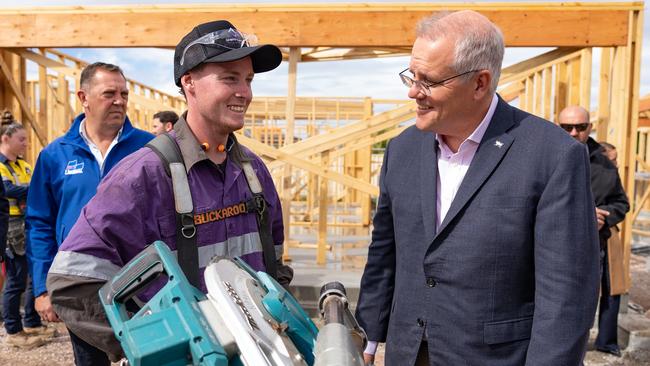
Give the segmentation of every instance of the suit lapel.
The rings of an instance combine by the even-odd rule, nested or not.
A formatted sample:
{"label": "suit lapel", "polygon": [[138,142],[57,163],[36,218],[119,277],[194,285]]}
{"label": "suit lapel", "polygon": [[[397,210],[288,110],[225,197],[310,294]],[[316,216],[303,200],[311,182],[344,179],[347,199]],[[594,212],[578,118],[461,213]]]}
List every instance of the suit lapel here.
{"label": "suit lapel", "polygon": [[505,155],[515,138],[505,132],[514,124],[512,113],[512,109],[500,98],[493,117],[486,131],[467,172],[443,221],[436,235],[444,231],[446,227],[462,209],[475,194],[479,188],[483,185]]}
{"label": "suit lapel", "polygon": [[437,184],[437,141],[434,134],[430,132],[421,132],[425,134],[425,138],[422,141],[421,148],[420,185],[420,189],[423,224],[427,241],[432,242],[436,232],[436,206]]}

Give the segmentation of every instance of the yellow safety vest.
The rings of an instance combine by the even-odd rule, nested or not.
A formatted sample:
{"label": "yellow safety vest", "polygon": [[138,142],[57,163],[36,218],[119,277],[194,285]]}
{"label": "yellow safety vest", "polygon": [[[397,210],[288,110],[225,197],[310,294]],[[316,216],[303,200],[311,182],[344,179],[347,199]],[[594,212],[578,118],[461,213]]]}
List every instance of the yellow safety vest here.
{"label": "yellow safety vest", "polygon": [[[7,160],[5,164],[0,163],[0,174],[3,181],[10,180],[14,185],[21,186],[29,186],[33,169],[27,162],[19,158],[17,160],[12,162]],[[19,216],[24,215],[24,207],[19,207],[25,204],[26,200],[22,200],[21,202],[14,198],[8,198],[10,206],[10,216]],[[10,164],[11,168],[10,170],[6,164]]]}

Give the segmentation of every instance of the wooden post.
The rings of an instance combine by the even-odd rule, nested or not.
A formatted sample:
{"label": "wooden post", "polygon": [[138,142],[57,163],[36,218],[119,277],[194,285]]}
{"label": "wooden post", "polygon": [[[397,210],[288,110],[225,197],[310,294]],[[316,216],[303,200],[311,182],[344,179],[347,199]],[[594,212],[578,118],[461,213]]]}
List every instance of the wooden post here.
{"label": "wooden post", "polygon": [[579,105],[580,101],[580,93],[581,71],[581,65],[580,58],[572,59],[569,63],[569,96],[568,105],[571,106],[575,105]]}
{"label": "wooden post", "polygon": [[[83,112],[83,109],[80,100],[75,96],[75,114],[79,114]],[[79,90],[81,89],[80,81],[80,77],[76,77],[75,80],[75,93]],[[77,69],[82,69],[83,67],[80,62],[75,62],[75,65]]]}
{"label": "wooden post", "polygon": [[[60,107],[55,125],[53,138],[58,137],[61,132],[68,124],[67,117],[68,103],[68,96],[67,83],[65,79],[65,75],[59,72],[57,80],[57,100]],[[63,63],[65,62],[65,57],[59,56],[60,61]]]}
{"label": "wooden post", "polygon": [[[621,123],[624,127],[626,144],[623,149],[616,149],[623,153],[624,159],[623,164],[619,166],[619,172],[623,173],[621,177],[623,185],[628,194],[634,192],[635,164],[633,164],[636,154],[636,131],[638,127],[638,111],[641,57],[641,49],[643,26],[643,14],[641,10],[629,11],[629,19],[628,44],[625,48],[626,53],[623,65],[623,95],[621,96],[623,107]],[[624,250],[624,267],[626,271],[626,289],[630,286],[631,282],[629,270],[630,266],[631,244],[632,224],[631,220],[625,220],[622,225],[622,234]]]}
{"label": "wooden post", "polygon": [[589,111],[590,107],[592,68],[592,52],[591,48],[585,48],[581,51],[580,64],[580,79],[579,86],[580,90],[579,95],[579,104],[584,108]]}
{"label": "wooden post", "polygon": [[[328,181],[324,176],[318,177],[319,185],[319,212],[317,242],[317,252],[316,263],[320,265],[326,264],[327,234],[328,208]],[[323,166],[326,171],[329,169],[329,151],[325,151],[321,153],[321,166]]]}
{"label": "wooden post", "polygon": [[[289,56],[288,93],[286,103],[286,110],[285,115],[286,119],[285,140],[285,145],[293,144],[294,138],[295,112],[296,98],[297,66],[301,56],[301,48],[291,46]],[[285,164],[283,178],[282,201],[282,205],[284,228],[284,234],[285,244],[283,248],[283,259],[290,262],[289,249],[291,214],[292,192],[292,170],[290,164]]]}
{"label": "wooden post", "polygon": [[559,114],[567,105],[567,66],[566,62],[562,62],[556,65],[556,74],[555,81],[556,85],[555,90],[555,107],[554,120],[557,124]]}
{"label": "wooden post", "polygon": [[606,47],[601,50],[600,78],[598,102],[597,134],[598,141],[606,141],[608,138],[608,131],[610,120],[611,85],[612,69],[612,48]]}
{"label": "wooden post", "polygon": [[525,84],[523,97],[524,98],[520,97],[520,108],[528,112],[532,113],[532,106],[534,97],[533,78],[529,76],[525,80]]}
{"label": "wooden post", "polygon": [[552,101],[552,70],[551,66],[544,69],[543,74],[544,89],[543,94],[543,102],[544,106],[543,113],[543,118],[550,120],[552,119],[552,111],[551,107]]}
{"label": "wooden post", "polygon": [[[371,221],[371,199],[370,195],[364,193],[360,193],[361,207],[361,223],[365,226],[369,226]],[[364,152],[361,178],[370,184],[372,174],[371,170],[372,156],[372,144],[363,150]],[[370,118],[373,114],[373,106],[372,99],[367,96],[364,100],[364,118]]]}
{"label": "wooden post", "polygon": [[542,93],[542,73],[543,72],[539,71],[535,73],[533,79],[534,89],[533,113],[538,116],[542,116],[542,106],[543,102]]}

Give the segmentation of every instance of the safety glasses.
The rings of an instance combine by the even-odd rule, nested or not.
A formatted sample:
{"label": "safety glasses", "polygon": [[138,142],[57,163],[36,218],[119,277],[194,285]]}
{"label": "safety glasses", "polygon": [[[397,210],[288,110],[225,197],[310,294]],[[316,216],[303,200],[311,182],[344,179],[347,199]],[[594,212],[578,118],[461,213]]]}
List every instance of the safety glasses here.
{"label": "safety glasses", "polygon": [[220,30],[206,34],[188,44],[184,49],[180,61],[180,65],[184,65],[184,58],[189,48],[198,44],[209,46],[221,47],[221,48],[230,50],[243,48],[244,47],[251,47],[257,45],[257,36],[250,34],[245,34],[232,28]]}

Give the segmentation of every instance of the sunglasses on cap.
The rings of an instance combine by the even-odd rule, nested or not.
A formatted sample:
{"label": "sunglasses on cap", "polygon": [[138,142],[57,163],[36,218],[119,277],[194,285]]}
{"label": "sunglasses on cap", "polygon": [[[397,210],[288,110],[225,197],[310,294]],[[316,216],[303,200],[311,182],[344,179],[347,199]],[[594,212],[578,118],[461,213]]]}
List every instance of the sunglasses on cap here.
{"label": "sunglasses on cap", "polygon": [[246,47],[252,47],[257,45],[257,36],[250,34],[245,34],[233,28],[223,29],[213,32],[204,35],[188,44],[184,49],[180,61],[180,65],[184,65],[184,57],[189,48],[198,44],[209,46],[215,46],[227,49],[238,49]]}
{"label": "sunglasses on cap", "polygon": [[560,127],[566,131],[570,133],[575,128],[577,132],[583,132],[587,130],[590,124],[590,123],[586,122],[588,123],[570,124],[559,124]]}

